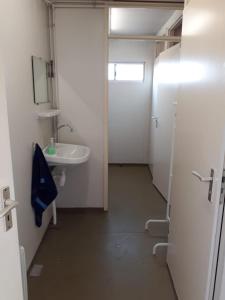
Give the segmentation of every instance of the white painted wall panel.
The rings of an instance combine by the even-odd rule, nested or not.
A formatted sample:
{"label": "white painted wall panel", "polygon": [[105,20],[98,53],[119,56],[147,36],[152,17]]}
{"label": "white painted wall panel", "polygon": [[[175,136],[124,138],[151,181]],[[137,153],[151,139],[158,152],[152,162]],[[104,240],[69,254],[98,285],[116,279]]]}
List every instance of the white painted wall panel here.
{"label": "white painted wall panel", "polygon": [[37,117],[37,112],[49,108],[49,104],[43,104],[38,106],[34,104],[31,60],[31,56],[34,55],[48,59],[49,55],[48,29],[47,8],[42,0],[22,0],[18,1],[4,1],[1,3],[0,16],[0,34],[2,55],[5,72],[6,94],[9,119],[10,137],[12,148],[12,159],[16,201],[19,201],[18,214],[18,222],[20,243],[25,247],[28,267],[33,258],[49,222],[51,215],[51,211],[45,213],[42,228],[36,228],[34,221],[34,216],[30,201],[31,191],[32,148],[32,142],[39,142],[42,147],[47,143],[48,138],[52,135],[50,123],[49,121],[40,122]]}
{"label": "white painted wall panel", "polygon": [[[1,269],[0,276],[0,287],[1,299],[8,300],[15,299],[19,300],[23,300],[22,282],[21,273],[20,256],[19,249],[18,232],[17,219],[15,209],[13,209],[13,227],[8,232],[4,232],[3,227],[3,221],[4,220],[0,219],[0,262]],[[7,106],[5,86],[5,81],[2,60],[1,62],[2,57],[0,57],[0,133],[1,139],[0,146],[0,188],[10,186],[11,199],[15,199],[12,166],[11,152],[9,135]]]}
{"label": "white painted wall panel", "polygon": [[144,82],[133,82],[109,81],[109,163],[148,163],[149,157],[149,133],[151,112],[152,74],[154,59],[154,54],[155,48],[154,43],[143,41],[133,41],[111,40],[109,50],[109,62],[145,62],[145,77]]}
{"label": "white painted wall panel", "polygon": [[67,181],[65,187],[60,190],[60,194],[58,200],[58,206],[65,207],[103,207],[103,148],[104,128],[103,123],[105,80],[105,52],[104,9],[56,9],[55,15],[56,19],[56,54],[59,98],[59,105],[61,112],[59,123],[70,123],[74,128],[74,132],[70,133],[67,129],[62,129],[59,135],[60,141],[63,142],[87,145],[91,150],[91,155],[88,163],[72,168],[68,169],[67,176]]}

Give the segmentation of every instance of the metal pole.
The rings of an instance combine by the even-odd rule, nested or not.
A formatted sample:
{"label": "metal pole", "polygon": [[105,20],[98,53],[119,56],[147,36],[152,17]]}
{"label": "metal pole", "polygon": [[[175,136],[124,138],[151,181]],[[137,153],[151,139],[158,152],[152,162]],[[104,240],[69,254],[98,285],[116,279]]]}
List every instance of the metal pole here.
{"label": "metal pole", "polygon": [[[89,5],[91,7],[95,6],[96,7],[100,6],[107,7],[125,7],[136,8],[140,7],[149,8],[160,8],[174,10],[183,10],[185,5],[181,2],[177,3],[171,2],[170,3],[164,2],[149,2],[145,1],[141,2],[115,1],[89,1],[91,0],[85,1],[78,0],[70,1],[56,1],[58,0],[50,2],[56,7],[68,7],[68,6],[72,7],[78,5],[82,6],[84,7]],[[48,2],[50,1],[46,0],[44,0]]]}
{"label": "metal pole", "polygon": [[133,40],[143,40],[158,41],[162,41],[179,42],[181,41],[181,37],[175,36],[165,36],[147,35],[119,35],[111,34],[107,37],[110,39],[116,39]]}

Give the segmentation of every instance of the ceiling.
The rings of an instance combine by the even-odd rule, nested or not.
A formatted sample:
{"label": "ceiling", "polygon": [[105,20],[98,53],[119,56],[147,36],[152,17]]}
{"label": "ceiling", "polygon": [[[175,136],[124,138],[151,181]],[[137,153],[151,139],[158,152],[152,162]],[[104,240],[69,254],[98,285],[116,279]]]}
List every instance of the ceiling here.
{"label": "ceiling", "polygon": [[130,2],[153,2],[168,3],[184,3],[184,1],[182,0],[113,0],[113,1],[117,2],[115,1]]}
{"label": "ceiling", "polygon": [[69,3],[78,2],[82,3],[89,2],[123,2],[131,2],[152,3],[160,3],[171,4],[175,3],[182,4],[184,3],[184,0],[48,0],[49,2],[56,3]]}
{"label": "ceiling", "polygon": [[174,12],[174,10],[162,9],[138,8],[112,8],[110,16],[111,34],[132,35],[155,35],[161,28],[171,16]]}

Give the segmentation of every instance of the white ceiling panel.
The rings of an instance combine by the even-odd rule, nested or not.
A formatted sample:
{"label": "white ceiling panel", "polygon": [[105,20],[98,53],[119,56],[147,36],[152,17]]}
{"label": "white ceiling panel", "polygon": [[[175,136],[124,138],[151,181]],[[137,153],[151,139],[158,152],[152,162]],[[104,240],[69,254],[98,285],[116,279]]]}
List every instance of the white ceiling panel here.
{"label": "white ceiling panel", "polygon": [[162,9],[138,8],[112,8],[110,15],[110,25],[112,34],[131,35],[152,35],[156,34],[171,16],[174,12],[174,10]]}
{"label": "white ceiling panel", "polygon": [[[151,2],[155,3],[153,2],[166,3],[184,3],[184,1],[182,0],[109,0],[107,1],[114,2],[112,1],[119,2],[117,1],[128,2],[150,2],[151,4]],[[48,0],[53,3],[68,2],[78,2],[78,0]],[[87,2],[87,0],[80,0],[80,2]],[[92,0],[93,2],[95,1],[93,0]]]}

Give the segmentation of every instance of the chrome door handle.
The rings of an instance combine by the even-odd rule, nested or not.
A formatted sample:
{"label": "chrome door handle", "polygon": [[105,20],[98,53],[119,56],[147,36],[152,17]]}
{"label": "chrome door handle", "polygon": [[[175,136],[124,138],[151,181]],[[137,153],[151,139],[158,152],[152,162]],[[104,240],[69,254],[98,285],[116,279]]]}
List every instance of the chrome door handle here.
{"label": "chrome door handle", "polygon": [[0,212],[0,218],[1,218],[5,217],[8,213],[18,205],[18,203],[19,202],[15,201],[9,199],[5,201],[5,208],[3,208]]}
{"label": "chrome door handle", "polygon": [[209,183],[208,198],[208,199],[211,203],[212,197],[212,192],[213,186],[214,176],[215,172],[213,168],[212,170],[211,168],[210,175],[209,177],[205,177],[201,176],[198,172],[194,171],[192,171],[192,175],[194,175],[196,177],[201,181],[199,182],[207,182]]}
{"label": "chrome door handle", "polygon": [[201,182],[209,182],[213,180],[213,177],[202,177],[198,172],[194,171],[192,171],[192,175],[196,176]]}
{"label": "chrome door handle", "polygon": [[12,210],[18,205],[18,202],[16,201],[11,200],[10,194],[10,190],[9,186],[5,186],[7,187],[0,188],[0,226],[2,229],[2,224],[3,226],[3,230],[6,231],[10,230],[13,226]]}

